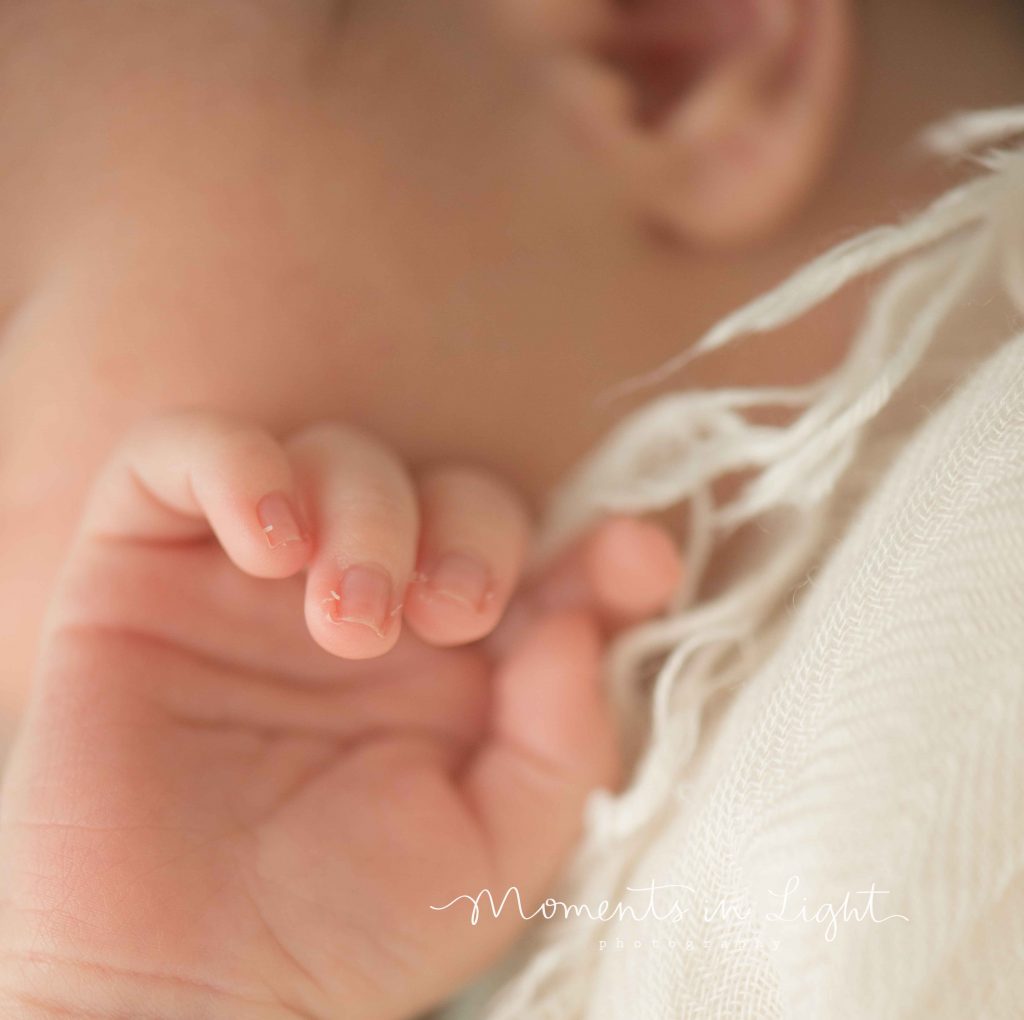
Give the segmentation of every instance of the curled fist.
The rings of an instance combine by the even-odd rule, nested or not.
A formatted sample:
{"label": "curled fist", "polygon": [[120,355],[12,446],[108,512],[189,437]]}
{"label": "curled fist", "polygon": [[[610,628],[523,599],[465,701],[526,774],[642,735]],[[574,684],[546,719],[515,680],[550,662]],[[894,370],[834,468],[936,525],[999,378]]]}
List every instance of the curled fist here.
{"label": "curled fist", "polygon": [[341,424],[321,424],[280,440],[260,429],[213,414],[181,413],[153,420],[127,437],[97,479],[53,599],[30,706],[8,765],[0,815],[0,1002],[11,1016],[360,1019],[409,1017],[450,995],[518,937],[524,922],[511,914],[474,929],[460,912],[430,910],[462,894],[517,885],[525,899],[542,899],[577,837],[584,800],[593,789],[617,782],[617,742],[598,678],[603,645],[616,628],[661,610],[675,589],[681,567],[669,536],[651,524],[621,518],[603,523],[541,577],[521,578],[531,541],[529,517],[519,497],[500,480],[476,468],[448,464],[413,473],[379,440]]}

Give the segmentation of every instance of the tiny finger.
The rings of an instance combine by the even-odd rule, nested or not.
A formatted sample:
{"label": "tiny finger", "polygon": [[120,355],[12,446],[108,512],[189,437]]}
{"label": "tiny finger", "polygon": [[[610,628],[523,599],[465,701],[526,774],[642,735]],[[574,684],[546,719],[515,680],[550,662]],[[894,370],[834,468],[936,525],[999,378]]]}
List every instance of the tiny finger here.
{"label": "tiny finger", "polygon": [[449,466],[424,471],[418,482],[422,522],[416,574],[407,594],[404,616],[411,629],[426,642],[445,647],[479,640],[495,628],[519,579],[531,531],[526,507],[516,493],[489,473],[466,467]]}

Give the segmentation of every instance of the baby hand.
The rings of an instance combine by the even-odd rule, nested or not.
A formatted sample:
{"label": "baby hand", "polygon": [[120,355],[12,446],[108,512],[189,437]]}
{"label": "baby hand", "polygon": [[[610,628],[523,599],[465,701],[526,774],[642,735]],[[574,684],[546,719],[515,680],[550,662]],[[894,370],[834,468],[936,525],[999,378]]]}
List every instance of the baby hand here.
{"label": "baby hand", "polygon": [[540,902],[576,838],[585,796],[617,777],[616,740],[597,677],[609,626],[663,607],[675,586],[680,566],[667,536],[651,526],[623,520],[604,525],[547,577],[523,592],[520,574],[530,539],[527,514],[511,490],[484,471],[449,465],[411,475],[392,452],[364,433],[333,423],[310,428],[283,441],[223,417],[190,413],[156,419],[132,435],[99,476],[54,598],[31,703],[6,774],[1,823],[0,999],[14,1016],[325,1018],[404,1018],[442,999],[495,958],[524,928],[518,912],[473,928],[463,912],[430,910],[462,894],[517,886],[525,904]]}

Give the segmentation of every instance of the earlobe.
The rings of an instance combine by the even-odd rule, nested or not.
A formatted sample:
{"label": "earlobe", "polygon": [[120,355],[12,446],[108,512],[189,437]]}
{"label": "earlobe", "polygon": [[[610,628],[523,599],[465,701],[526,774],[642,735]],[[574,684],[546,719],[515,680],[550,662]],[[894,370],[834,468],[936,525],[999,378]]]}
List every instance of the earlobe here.
{"label": "earlobe", "polygon": [[689,243],[719,246],[745,243],[765,235],[789,217],[810,193],[830,153],[847,91],[851,28],[847,0],[616,0],[551,0],[565,6],[575,2],[577,19],[586,7],[594,14],[589,39],[559,49],[556,92],[572,124],[591,151],[607,162],[640,216]]}

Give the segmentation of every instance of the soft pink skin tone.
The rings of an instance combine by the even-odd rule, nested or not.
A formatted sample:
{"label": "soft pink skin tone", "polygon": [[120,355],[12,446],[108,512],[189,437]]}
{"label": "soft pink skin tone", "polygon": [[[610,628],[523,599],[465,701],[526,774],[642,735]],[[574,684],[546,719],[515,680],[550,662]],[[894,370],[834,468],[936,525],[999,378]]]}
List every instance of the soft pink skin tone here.
{"label": "soft pink skin tone", "polygon": [[[466,564],[429,583],[439,559],[404,542],[354,560],[429,579],[409,585],[401,631],[333,622],[323,615],[341,578],[326,568],[307,614],[294,614],[302,582],[257,582],[230,566],[210,541],[153,568],[141,557],[111,558],[91,565],[110,581],[77,597],[77,605],[102,606],[146,577],[139,598],[119,607],[144,614],[144,624],[189,622],[162,656],[146,655],[147,688],[181,695],[185,716],[219,709],[228,719],[350,720],[362,726],[398,709],[438,722],[474,719],[472,704],[440,700],[443,692],[489,691],[501,684],[469,642],[502,618],[487,647],[503,658],[520,652],[532,613],[590,607],[547,631],[542,658],[580,666],[593,653],[593,618],[606,629],[660,609],[674,570],[662,535],[618,521],[553,570],[529,597],[508,599],[516,585],[518,490],[531,508],[628,406],[594,409],[606,389],[667,359],[725,312],[777,280],[827,242],[887,219],[949,182],[946,173],[894,155],[921,125],[954,109],[1017,102],[1024,86],[1019,40],[995,5],[863,0],[862,84],[840,159],[826,169],[840,122],[832,102],[857,51],[840,28],[846,0],[807,0],[826,9],[828,28],[768,123],[753,79],[727,71],[722,91],[701,106],[710,135],[738,124],[747,143],[712,147],[644,133],[626,119],[639,86],[595,60],[595,24],[603,20],[600,0],[219,0],[208,4],[6,0],[0,5],[0,705],[12,725],[42,651],[48,656],[3,809],[66,821],[69,793],[114,827],[135,811],[167,810],[169,842],[184,828],[217,824],[218,809],[241,812],[276,792],[230,735],[169,728],[130,680],[126,649],[115,643],[63,649],[42,641],[44,617],[93,479],[125,434],[159,410],[191,406],[237,415],[280,439],[315,423],[342,421],[374,436],[401,467],[438,550],[495,557],[489,564],[508,589],[485,600],[482,614],[450,597]],[[48,876],[57,852],[71,874],[85,874],[57,895],[124,890],[122,931],[166,915],[171,929],[196,906],[201,884],[229,877],[211,850],[158,867],[170,845],[158,832],[7,832],[12,870],[0,872],[6,898],[53,903]],[[179,669],[180,648],[205,636],[225,663],[257,648],[265,669],[282,630],[308,651],[310,633],[327,644],[321,668],[372,677],[386,691],[406,680],[409,648],[436,682],[380,705],[369,695],[340,714],[298,687],[260,685],[254,677],[235,701],[226,671],[199,693],[194,668]],[[168,937],[133,958],[109,929],[109,958],[62,968],[53,994],[131,992],[131,978],[104,971],[128,963],[189,980],[199,955],[232,987],[251,987],[220,934],[239,934],[244,905],[205,898],[200,944]],[[850,307],[695,367],[687,385],[792,383],[816,375],[842,353],[844,320]],[[52,923],[61,940],[49,949],[102,947],[71,913],[3,914],[9,945],[25,948],[21,923]],[[261,520],[259,503],[277,489],[252,492],[251,524],[279,567],[301,552],[287,541],[274,550],[262,527],[291,525],[272,504]],[[440,974],[468,974],[506,936],[428,948],[451,954]],[[480,511],[462,515],[464,483],[483,484],[510,516],[500,529],[480,528]],[[264,937],[261,957],[284,991],[309,992],[293,968],[272,969],[280,952]],[[274,867],[315,882],[324,873],[275,846]],[[402,877],[384,844],[365,844],[384,882]],[[567,720],[524,680],[533,719]],[[352,922],[347,945],[399,926]],[[302,824],[328,827],[336,815],[319,803]],[[127,888],[119,850],[148,878]],[[376,619],[379,600],[365,584],[359,616]],[[351,783],[345,795],[362,803],[379,786]],[[55,652],[100,657],[56,668]],[[47,973],[20,965],[15,976],[30,985]],[[414,807],[394,824],[420,828]],[[420,524],[399,523],[389,533],[411,536]],[[435,469],[452,464],[459,477],[438,480]],[[692,156],[714,174],[686,173]],[[442,986],[414,985],[425,1002]]]}
{"label": "soft pink skin tone", "polygon": [[[1015,36],[973,5],[868,2],[867,86],[826,194],[770,243],[728,250],[702,243],[707,223],[651,232],[649,210],[636,208],[636,136],[613,133],[616,89],[584,88],[582,114],[551,83],[545,61],[593,48],[549,45],[545,32],[572,40],[592,32],[600,0],[427,0],[415,5],[349,0],[347,21],[328,0],[221,0],[207,4],[127,4],[117,0],[4,0],[0,13],[0,361],[0,718],[14,721],[29,683],[46,603],[92,476],[128,427],[161,409],[196,405],[241,414],[279,433],[340,417],[382,437],[413,465],[455,460],[488,465],[535,504],[629,406],[596,404],[610,387],[659,365],[727,311],[764,288],[829,240],[891,215],[946,179],[890,155],[921,124],[955,107],[985,106],[1016,98],[1024,84]],[[805,131],[779,123],[765,160],[784,150],[779,178],[759,168],[728,189],[730,216],[742,205],[756,223],[806,198],[839,122],[834,108],[811,104]],[[843,330],[811,325],[695,368],[688,384],[793,382],[830,366],[843,347]],[[503,7],[537,14],[531,43],[514,42],[494,13]],[[844,42],[820,75],[838,88]],[[699,210],[713,209],[715,197],[691,190]],[[957,67],[948,68],[949,40],[956,40]],[[779,195],[751,189],[776,180]],[[602,129],[621,141],[612,153]],[[673,156],[654,145],[643,156]],[[720,106],[734,120],[743,107]]]}
{"label": "soft pink skin tone", "polygon": [[[313,422],[341,418],[381,436],[414,466],[452,460],[489,465],[538,504],[548,489],[625,409],[594,406],[605,389],[655,365],[717,314],[778,275],[778,257],[711,258],[689,239],[672,245],[648,230],[647,217],[593,135],[594,119],[574,115],[548,76],[546,39],[502,20],[505,0],[427,0],[423,3],[225,0],[202,4],[7,0],[0,8],[0,313],[6,312],[0,369],[0,535],[5,536],[0,577],[0,699],[14,716],[29,682],[45,605],[92,476],[127,428],[161,409],[195,405],[241,414],[280,435]],[[561,0],[586,32],[599,0]],[[817,156],[792,163],[803,174],[821,161]]]}
{"label": "soft pink skin tone", "polygon": [[[561,560],[556,573],[577,579],[571,595],[539,577],[516,594],[516,630],[503,645],[495,630],[518,583],[529,531],[520,499],[483,471],[454,467],[415,482],[386,446],[341,425],[317,425],[279,443],[262,430],[217,415],[193,413],[155,420],[133,433],[101,474],[54,597],[32,702],[6,777],[0,859],[8,899],[0,927],[0,992],[17,1015],[132,1009],[170,1016],[398,1018],[411,1015],[453,991],[520,933],[524,924],[515,913],[473,928],[466,909],[430,911],[462,895],[518,887],[528,908],[540,902],[577,833],[586,793],[615,784],[619,769],[615,736],[600,684],[600,653],[613,628],[662,608],[681,580],[675,548],[660,529],[611,520]],[[491,577],[492,598],[474,605],[428,594],[408,599],[386,629],[334,622],[321,588],[353,550],[393,567],[455,536],[479,539],[473,553]],[[425,583],[408,572],[393,576],[397,590],[415,592]],[[267,520],[279,525],[286,540],[268,539]],[[393,493],[400,488],[413,498],[408,508]]]}

